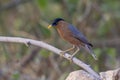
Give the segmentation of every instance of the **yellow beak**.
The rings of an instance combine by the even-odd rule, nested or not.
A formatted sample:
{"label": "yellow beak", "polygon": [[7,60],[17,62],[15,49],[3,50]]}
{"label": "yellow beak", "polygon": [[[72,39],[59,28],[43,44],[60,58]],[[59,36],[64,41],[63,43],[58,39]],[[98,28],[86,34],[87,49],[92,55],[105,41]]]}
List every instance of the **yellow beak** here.
{"label": "yellow beak", "polygon": [[53,26],[51,25],[49,25],[48,28],[49,29]]}

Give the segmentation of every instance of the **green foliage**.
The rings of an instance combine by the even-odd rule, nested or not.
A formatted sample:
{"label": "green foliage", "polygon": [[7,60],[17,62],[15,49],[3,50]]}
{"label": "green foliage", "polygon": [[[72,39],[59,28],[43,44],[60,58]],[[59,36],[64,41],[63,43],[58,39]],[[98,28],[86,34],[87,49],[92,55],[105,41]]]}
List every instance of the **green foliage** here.
{"label": "green foliage", "polygon": [[48,3],[48,0],[37,0],[37,2],[39,5],[41,9],[45,9]]}
{"label": "green foliage", "polygon": [[105,12],[105,13],[109,13],[112,14],[112,17],[119,18],[120,18],[120,14],[119,16],[120,10],[119,11],[120,7],[120,3],[119,5],[120,1],[118,0],[113,0],[115,1],[111,0],[104,0],[102,5],[101,6],[101,10]]}
{"label": "green foliage", "polygon": [[12,80],[19,80],[20,76],[20,73],[18,72],[14,72],[14,74],[12,76]]}
{"label": "green foliage", "polygon": [[50,56],[50,52],[44,49],[42,49],[41,51],[40,49],[40,54],[42,57],[47,58]]}
{"label": "green foliage", "polygon": [[112,24],[115,24],[111,21],[109,20],[107,21],[102,21],[101,24],[100,24],[97,32],[99,36],[104,37],[108,34],[106,33],[110,33],[109,32],[114,25]]}
{"label": "green foliage", "polygon": [[[108,64],[107,66],[114,67],[115,64],[116,62],[116,58],[115,58],[116,57],[116,51],[115,48],[109,48],[107,49],[107,53],[106,54],[108,54],[108,58],[107,59],[108,59],[108,62],[106,64]],[[110,62],[110,63],[109,62]],[[108,63],[109,63],[109,64]]]}
{"label": "green foliage", "polygon": [[120,1],[118,0],[113,0],[115,1],[111,0],[104,0],[104,4],[103,2],[102,7],[101,9],[105,11],[105,12],[113,10],[112,11],[114,12],[115,10],[115,12],[118,11],[119,11],[120,7],[119,3]]}
{"label": "green foliage", "polygon": [[98,65],[96,65],[93,67],[96,72],[99,72],[99,68]]}
{"label": "green foliage", "polygon": [[101,53],[101,49],[100,48],[96,48],[95,50],[94,48],[94,52],[97,57],[99,57]]}
{"label": "green foliage", "polygon": [[115,48],[108,48],[107,50],[107,54],[112,58],[114,59],[116,56],[116,52]]}
{"label": "green foliage", "polygon": [[40,30],[41,35],[42,33],[43,38],[48,38],[52,35],[51,34],[50,30],[45,27],[44,27],[39,24],[38,23],[38,27]]}
{"label": "green foliage", "polygon": [[71,63],[68,61],[64,61],[61,63],[62,67],[66,67]]}

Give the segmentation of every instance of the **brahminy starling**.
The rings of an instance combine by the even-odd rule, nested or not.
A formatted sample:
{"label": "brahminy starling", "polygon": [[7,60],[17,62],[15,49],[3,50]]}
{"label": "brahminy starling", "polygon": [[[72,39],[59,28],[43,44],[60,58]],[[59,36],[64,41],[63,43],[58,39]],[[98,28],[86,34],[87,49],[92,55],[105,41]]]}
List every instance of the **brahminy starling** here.
{"label": "brahminy starling", "polygon": [[53,27],[55,27],[56,28],[58,32],[61,37],[62,38],[67,41],[73,45],[73,47],[61,52],[62,55],[66,54],[65,53],[73,50],[76,49],[74,53],[71,55],[70,60],[72,60],[72,59],[76,53],[80,50],[81,46],[83,48],[91,54],[95,60],[97,60],[96,56],[93,51],[92,49],[93,45],[89,42],[88,41],[84,35],[75,27],[71,24],[65,21],[64,19],[60,18],[56,18],[52,23],[52,24],[48,26],[48,28]]}

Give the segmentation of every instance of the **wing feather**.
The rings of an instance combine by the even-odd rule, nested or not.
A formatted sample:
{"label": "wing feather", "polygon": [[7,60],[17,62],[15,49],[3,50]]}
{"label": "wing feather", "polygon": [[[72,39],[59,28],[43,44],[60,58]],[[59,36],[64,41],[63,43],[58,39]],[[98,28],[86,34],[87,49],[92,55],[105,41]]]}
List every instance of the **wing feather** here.
{"label": "wing feather", "polygon": [[90,45],[91,47],[94,46],[90,43],[88,41],[84,35],[75,27],[72,25],[70,23],[68,27],[71,32],[72,32],[74,37],[79,40],[86,44]]}

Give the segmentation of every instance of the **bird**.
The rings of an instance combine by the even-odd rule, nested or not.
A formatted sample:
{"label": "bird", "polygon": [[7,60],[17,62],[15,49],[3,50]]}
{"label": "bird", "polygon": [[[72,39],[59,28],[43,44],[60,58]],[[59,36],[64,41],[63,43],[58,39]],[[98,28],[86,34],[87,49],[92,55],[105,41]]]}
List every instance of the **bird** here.
{"label": "bird", "polygon": [[62,18],[57,18],[53,20],[52,24],[49,25],[48,28],[55,27],[53,28],[57,29],[57,31],[61,37],[62,38],[73,45],[72,47],[64,51],[60,52],[62,56],[66,54],[64,53],[75,50],[69,58],[71,61],[72,59],[78,52],[79,50],[80,52],[81,47],[85,49],[88,53],[90,53],[95,60],[97,60],[97,58],[92,49],[93,45],[89,42],[88,41],[84,35],[74,26],[66,21]]}

